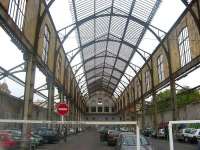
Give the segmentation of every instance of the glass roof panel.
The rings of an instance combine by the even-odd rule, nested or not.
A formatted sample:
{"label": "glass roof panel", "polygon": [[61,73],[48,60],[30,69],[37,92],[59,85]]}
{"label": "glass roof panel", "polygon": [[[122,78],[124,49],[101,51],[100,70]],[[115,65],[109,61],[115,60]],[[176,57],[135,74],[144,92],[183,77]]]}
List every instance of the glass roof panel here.
{"label": "glass roof panel", "polygon": [[125,45],[126,44],[122,44],[121,50],[119,54],[119,57],[128,61],[132,52],[133,52],[133,48],[130,47]]}
{"label": "glass roof panel", "polygon": [[[96,86],[101,86],[102,88],[106,88],[117,89],[117,84],[123,91],[124,87],[118,81],[126,82],[123,76],[127,68],[127,63],[131,60],[135,53],[134,48],[124,45],[124,41],[128,42],[131,45],[138,47],[146,31],[146,28],[152,19],[160,3],[160,0],[118,0],[79,0],[75,1],[73,0],[69,0],[71,5],[71,9],[73,21],[76,25],[82,24],[77,27],[76,37],[78,42],[79,42],[80,48],[84,47],[81,55],[84,66],[83,68],[85,73],[89,70],[93,69],[95,71],[91,71],[86,74],[86,80],[93,76],[97,76],[97,74],[101,74],[103,77],[101,80],[99,77],[95,80],[97,78],[92,79]],[[144,26],[129,19],[131,15],[140,20],[147,24]],[[90,94],[91,90],[91,86],[95,86],[92,82],[91,84],[87,84]],[[91,58],[91,60],[85,63],[83,62],[89,58]],[[97,90],[92,89],[92,92],[101,89],[100,87],[95,89]],[[107,79],[108,86],[104,85]],[[121,17],[115,15],[115,14],[122,15]],[[92,45],[88,43],[92,41]],[[119,57],[125,61],[120,60]],[[90,19],[86,19],[89,16]],[[82,23],[81,21],[84,19],[85,19]],[[101,15],[101,17],[97,16]]]}

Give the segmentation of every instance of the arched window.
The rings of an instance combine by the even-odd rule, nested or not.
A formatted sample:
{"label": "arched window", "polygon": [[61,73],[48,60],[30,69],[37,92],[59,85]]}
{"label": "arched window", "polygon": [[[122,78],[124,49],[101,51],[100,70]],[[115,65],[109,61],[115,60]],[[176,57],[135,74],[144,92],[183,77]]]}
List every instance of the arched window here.
{"label": "arched window", "polygon": [[42,60],[43,60],[46,65],[48,61],[48,53],[49,49],[50,37],[50,33],[47,25],[45,25],[44,32],[43,45],[42,56]]}
{"label": "arched window", "polygon": [[160,82],[164,80],[164,64],[163,55],[162,54],[158,56],[157,61],[157,65],[158,77]]}
{"label": "arched window", "polygon": [[189,40],[189,36],[187,27],[186,27],[182,29],[178,37],[178,42],[179,48],[180,58],[181,66],[183,66],[187,64],[187,63],[191,61],[191,53]]}
{"label": "arched window", "polygon": [[13,20],[19,28],[22,31],[25,14],[26,2],[26,0],[10,0],[9,5],[8,13]]}

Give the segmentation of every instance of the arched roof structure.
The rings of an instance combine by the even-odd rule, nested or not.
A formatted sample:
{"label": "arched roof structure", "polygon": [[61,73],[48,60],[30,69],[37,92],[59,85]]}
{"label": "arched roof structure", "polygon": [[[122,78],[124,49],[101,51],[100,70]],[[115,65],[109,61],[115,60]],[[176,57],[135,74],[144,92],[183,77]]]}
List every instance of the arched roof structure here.
{"label": "arched roof structure", "polygon": [[[108,89],[109,93],[114,93],[129,64],[144,36],[145,32],[149,29],[150,23],[154,16],[160,4],[161,0],[123,0],[125,1],[117,0],[84,0],[80,1],[70,0],[71,11],[73,20],[73,25],[76,32],[76,37],[78,42],[79,48],[78,52],[81,56],[85,77],[87,84],[88,93],[91,94],[99,90],[104,90]],[[63,41],[67,40],[67,38],[70,33],[67,33]],[[113,86],[113,75],[116,81]],[[85,62],[90,57],[94,58],[89,61]],[[94,57],[101,53],[101,57]],[[98,68],[99,64],[103,65],[102,67]],[[106,69],[108,64],[110,69]],[[92,80],[92,84],[88,84]],[[87,71],[92,69],[92,67],[93,71]],[[106,79],[106,83],[104,80],[101,79]],[[113,54],[111,58],[110,54]],[[87,44],[92,42],[92,44]],[[120,60],[124,59],[125,61]]]}

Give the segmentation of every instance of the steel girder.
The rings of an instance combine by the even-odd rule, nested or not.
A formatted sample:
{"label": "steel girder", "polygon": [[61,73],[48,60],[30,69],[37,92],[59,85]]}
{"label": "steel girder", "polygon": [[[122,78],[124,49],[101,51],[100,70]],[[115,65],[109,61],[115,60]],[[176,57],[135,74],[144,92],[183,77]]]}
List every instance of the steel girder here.
{"label": "steel girder", "polygon": [[[105,69],[104,71],[106,60],[106,59],[108,51],[108,43],[110,42],[108,42],[110,34],[111,26],[112,15],[111,15],[110,16],[109,21],[108,33],[106,45],[106,51],[105,49],[106,53],[104,60],[104,64],[103,73],[104,75]],[[113,12],[113,10],[114,0],[112,0],[111,11],[111,13],[109,14],[112,14]],[[111,73],[111,75],[112,75],[112,74]],[[116,84],[116,86],[117,86],[117,85]]]}
{"label": "steel girder", "polygon": [[[25,87],[25,82],[20,79],[13,74],[15,73],[11,73],[7,70],[0,66],[0,69],[1,73],[6,74],[5,78],[6,77],[7,77],[20,85],[24,87]],[[33,92],[42,97],[45,99],[47,99],[47,96],[42,93],[36,89],[35,88]]]}
{"label": "steel girder", "polygon": [[[0,80],[1,80],[10,74],[16,74],[14,73],[24,72],[25,71],[24,67],[25,63],[26,62],[22,63],[8,70],[3,70],[3,72],[0,71]],[[19,69],[20,68],[20,70],[16,70]]]}

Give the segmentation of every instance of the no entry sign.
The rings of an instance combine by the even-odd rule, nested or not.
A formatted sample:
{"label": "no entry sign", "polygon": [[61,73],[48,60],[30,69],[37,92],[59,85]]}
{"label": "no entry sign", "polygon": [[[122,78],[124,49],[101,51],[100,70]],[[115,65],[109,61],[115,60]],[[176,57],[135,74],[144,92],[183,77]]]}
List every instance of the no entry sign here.
{"label": "no entry sign", "polygon": [[58,103],[56,107],[57,111],[59,115],[63,116],[69,112],[69,105],[65,103]]}

